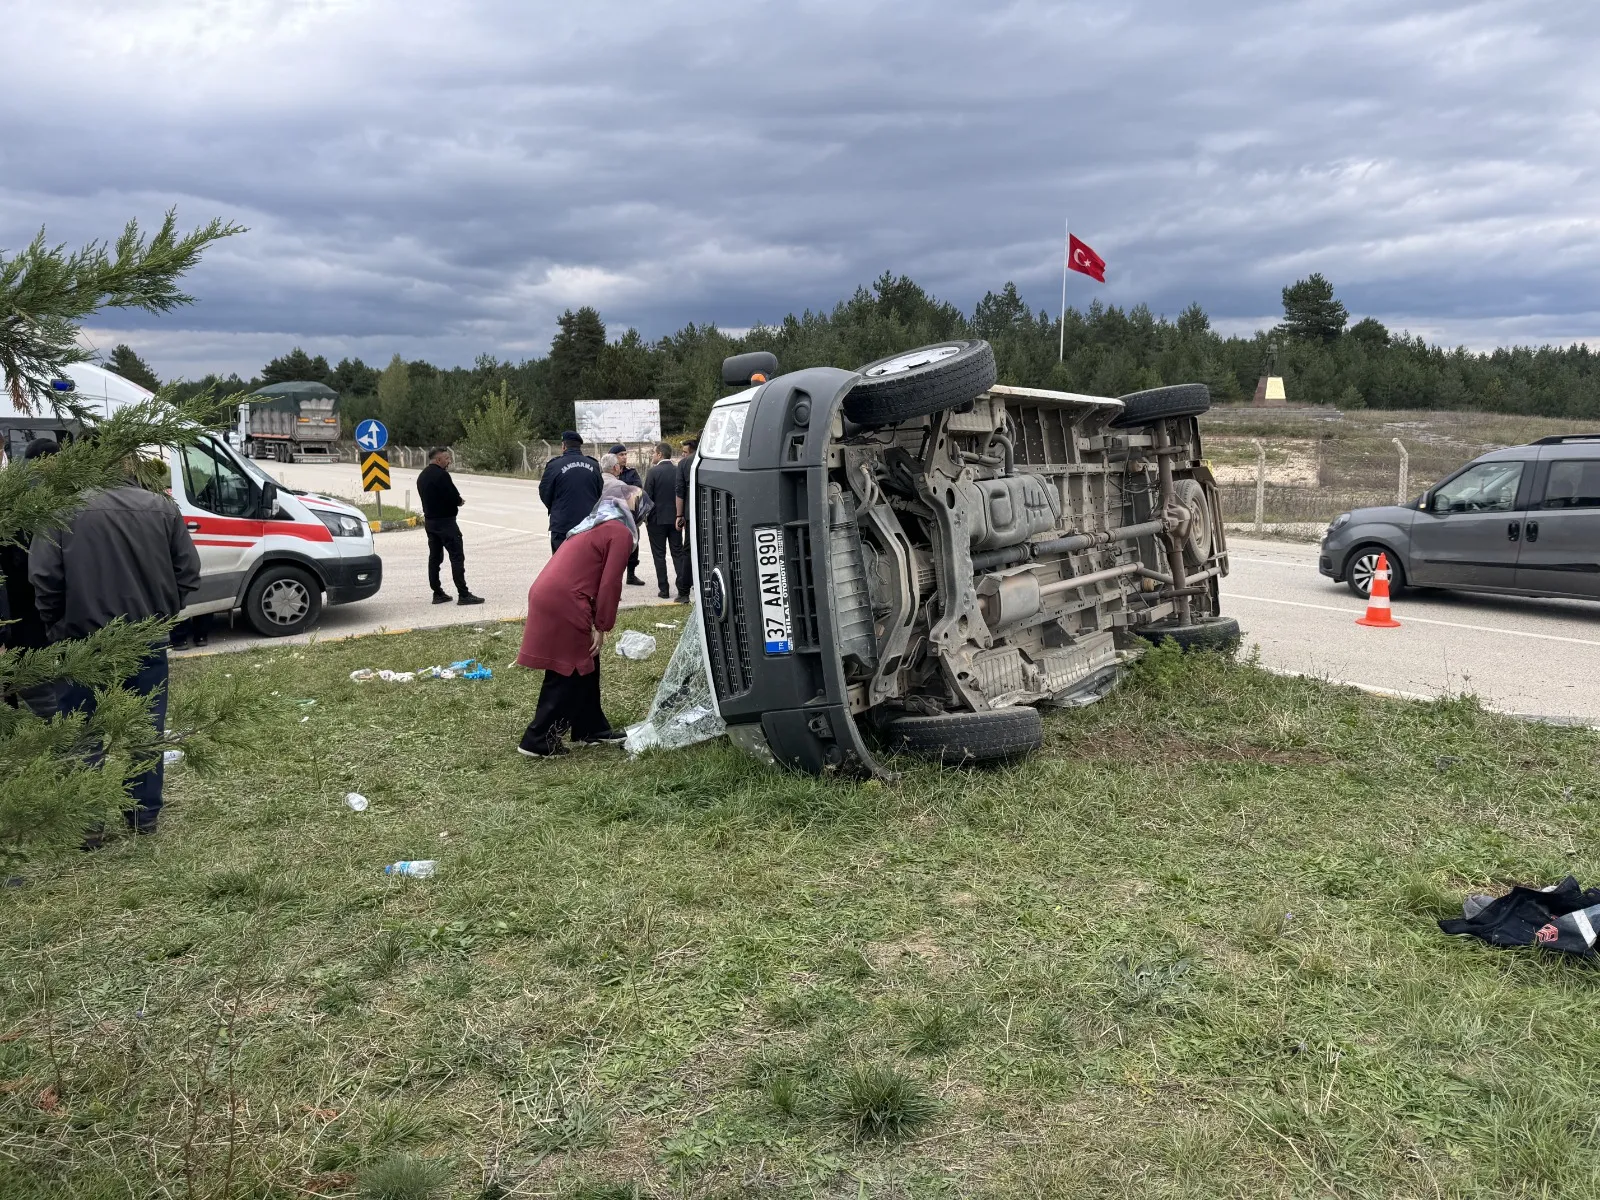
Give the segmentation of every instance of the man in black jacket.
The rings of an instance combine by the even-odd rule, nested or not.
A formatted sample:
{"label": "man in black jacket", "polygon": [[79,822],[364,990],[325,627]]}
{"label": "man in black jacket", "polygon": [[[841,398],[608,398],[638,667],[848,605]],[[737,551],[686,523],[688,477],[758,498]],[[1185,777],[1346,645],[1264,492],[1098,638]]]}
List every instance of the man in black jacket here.
{"label": "man in black jacket", "polygon": [[453,452],[446,446],[435,446],[429,451],[427,464],[418,475],[417,487],[429,549],[428,578],[434,604],[449,603],[452,597],[442,589],[440,572],[444,555],[448,553],[459,606],[481,604],[485,600],[471,593],[466,582],[464,566],[464,543],[457,518],[464,501],[448,471],[453,462]]}
{"label": "man in black jacket", "polygon": [[668,599],[667,553],[670,549],[675,570],[677,595],[681,603],[691,590],[687,558],[683,551],[683,535],[677,527],[677,505],[678,465],[672,461],[672,447],[665,441],[656,444],[654,464],[645,477],[644,488],[654,505],[645,522],[658,580],[658,597]]}
{"label": "man in black jacket", "polygon": [[[622,483],[635,488],[642,488],[643,483],[637,470],[629,465],[629,451],[626,445],[619,443],[612,446],[609,453],[618,459],[616,476]],[[626,574],[626,583],[633,586],[646,586],[637,573],[640,557],[637,545],[630,557]]]}
{"label": "man in black jacket", "polygon": [[691,578],[689,556],[692,551],[689,541],[690,476],[698,439],[690,436],[682,443],[682,453],[676,464],[677,475],[676,496],[676,527],[680,533],[681,549],[676,558],[681,565],[679,569],[679,593],[675,600],[680,603],[687,603],[691,598],[684,582]]}
{"label": "man in black jacket", "polygon": [[601,495],[603,483],[598,461],[582,453],[582,438],[575,431],[567,431],[563,433],[563,453],[547,462],[539,488],[540,498],[549,511],[551,551],[553,556],[572,528],[588,516]]}
{"label": "man in black jacket", "polygon": [[[0,572],[5,578],[0,591],[0,646],[18,650],[41,649],[49,643],[45,627],[36,607],[34,592],[29,579],[29,539],[23,533],[15,543],[0,545]],[[38,715],[48,719],[55,711],[59,688],[57,684],[48,683],[6,694],[5,702],[15,707],[19,701]],[[23,457],[30,462],[46,459],[59,451],[61,445],[53,439],[40,437],[28,443]]]}
{"label": "man in black jacket", "polygon": [[[154,617],[175,618],[200,585],[200,558],[176,505],[168,498],[130,484],[90,493],[65,528],[38,532],[29,549],[29,572],[38,611],[51,641],[83,638],[121,618],[131,622]],[[154,833],[162,805],[163,761],[159,750],[152,763],[130,783],[129,824],[140,834]],[[158,736],[164,731],[167,702],[168,660],[164,638],[123,686],[141,695],[152,697],[151,716]],[[98,704],[94,690],[74,681],[67,686],[59,704],[59,712],[93,714]]]}

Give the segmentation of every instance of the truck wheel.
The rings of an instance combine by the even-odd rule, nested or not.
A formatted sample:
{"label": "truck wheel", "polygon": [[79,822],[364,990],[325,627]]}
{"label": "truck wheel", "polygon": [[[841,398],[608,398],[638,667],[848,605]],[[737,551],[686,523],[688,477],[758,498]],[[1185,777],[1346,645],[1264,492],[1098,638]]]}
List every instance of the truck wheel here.
{"label": "truck wheel", "polygon": [[859,369],[860,377],[843,400],[843,411],[849,419],[863,425],[887,425],[967,403],[996,383],[997,373],[992,347],[984,340],[942,342],[874,361]]}
{"label": "truck wheel", "polygon": [[1140,637],[1155,644],[1170,640],[1175,643],[1184,651],[1213,651],[1230,657],[1238,650],[1241,640],[1241,631],[1237,619],[1221,616],[1200,618],[1189,625],[1182,626],[1164,621],[1140,628],[1136,631]]}
{"label": "truck wheel", "polygon": [[1120,397],[1124,407],[1122,412],[1109,422],[1113,428],[1126,429],[1147,425],[1166,418],[1197,416],[1209,410],[1211,403],[1209,390],[1206,384],[1188,383],[1141,391]]}
{"label": "truck wheel", "polygon": [[890,721],[884,731],[890,749],[933,759],[947,765],[1008,760],[1024,756],[1038,749],[1043,743],[1042,719],[1036,709],[1024,705],[985,712],[957,712],[926,716],[903,716]]}
{"label": "truck wheel", "polygon": [[288,636],[303,632],[316,624],[322,608],[322,586],[309,572],[299,567],[285,564],[269,566],[258,574],[247,591],[244,608],[247,618],[258,633],[268,637]]}

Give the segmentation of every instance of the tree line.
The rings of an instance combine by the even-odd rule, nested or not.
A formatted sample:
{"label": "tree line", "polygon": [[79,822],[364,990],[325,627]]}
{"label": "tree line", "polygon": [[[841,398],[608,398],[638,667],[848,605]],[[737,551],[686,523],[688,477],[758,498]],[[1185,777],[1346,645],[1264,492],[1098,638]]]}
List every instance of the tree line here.
{"label": "tree line", "polygon": [[[1126,309],[1097,302],[1067,310],[1064,323],[1025,304],[1012,282],[982,298],[970,314],[929,294],[911,279],[887,273],[826,312],[808,310],[738,336],[696,323],[651,343],[631,329],[612,340],[598,310],[588,306],[563,313],[547,356],[514,363],[483,354],[472,366],[445,368],[396,356],[381,369],[349,357],[333,365],[298,348],[271,361],[252,379],[210,377],[180,386],[179,396],[214,386],[223,394],[287,380],[319,380],[340,391],[346,425],[370,416],[383,420],[400,443],[456,442],[469,435],[474,416],[492,415],[496,426],[550,439],[572,425],[575,400],[658,397],[665,430],[697,429],[721,389],[719,366],[725,356],[749,350],[771,350],[786,370],[826,364],[851,368],[919,344],[978,336],[993,343],[1002,383],[1113,396],[1176,382],[1205,381],[1217,402],[1248,400],[1267,369],[1284,377],[1289,401],[1352,408],[1478,410],[1573,418],[1600,418],[1600,361],[1585,345],[1501,348],[1484,354],[1432,345],[1420,337],[1393,333],[1372,317],[1353,322],[1326,278],[1316,273],[1283,289],[1284,321],[1250,336],[1220,336],[1198,303],[1169,320],[1142,303]],[[119,345],[107,365],[150,387],[156,377],[130,348]]]}

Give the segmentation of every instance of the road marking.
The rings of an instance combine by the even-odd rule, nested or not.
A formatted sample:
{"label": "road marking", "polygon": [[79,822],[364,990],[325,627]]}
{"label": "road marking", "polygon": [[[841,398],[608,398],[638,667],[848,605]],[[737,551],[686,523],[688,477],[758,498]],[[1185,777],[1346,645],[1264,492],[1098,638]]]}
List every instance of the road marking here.
{"label": "road marking", "polygon": [[458,518],[459,523],[475,525],[481,527],[530,535],[535,535],[539,531],[517,527],[510,527],[463,518]]}
{"label": "road marking", "polygon": [[1259,563],[1292,567],[1299,569],[1309,567],[1316,568],[1316,559],[1309,559],[1297,561],[1250,557],[1244,557],[1235,552],[1230,552],[1230,557],[1236,558],[1240,563]]}
{"label": "road marking", "polygon": [[[1587,639],[1485,626],[1417,617],[1407,614],[1404,620],[1409,622],[1456,629],[1572,644],[1600,647],[1600,640]],[[1364,610],[1345,607],[1309,603],[1232,593],[1223,593],[1224,598],[1333,612],[1353,617],[1362,615]]]}

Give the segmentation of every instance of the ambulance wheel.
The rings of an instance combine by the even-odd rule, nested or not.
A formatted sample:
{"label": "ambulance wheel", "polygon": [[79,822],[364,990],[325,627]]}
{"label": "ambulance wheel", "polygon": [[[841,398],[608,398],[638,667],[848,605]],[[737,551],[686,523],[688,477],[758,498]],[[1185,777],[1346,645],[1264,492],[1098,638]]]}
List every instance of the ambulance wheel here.
{"label": "ambulance wheel", "polygon": [[256,631],[266,637],[289,636],[303,632],[316,624],[322,608],[322,586],[308,571],[296,566],[283,564],[268,566],[254,579],[247,593],[244,607],[247,618]]}

